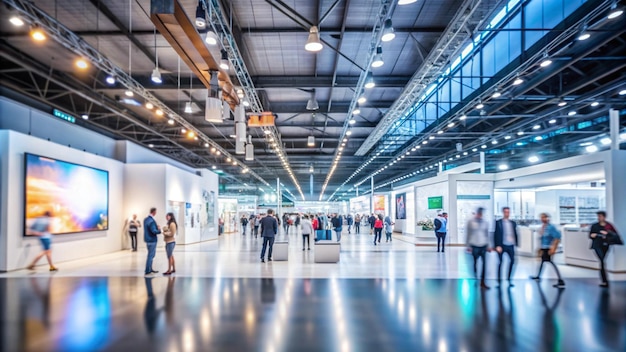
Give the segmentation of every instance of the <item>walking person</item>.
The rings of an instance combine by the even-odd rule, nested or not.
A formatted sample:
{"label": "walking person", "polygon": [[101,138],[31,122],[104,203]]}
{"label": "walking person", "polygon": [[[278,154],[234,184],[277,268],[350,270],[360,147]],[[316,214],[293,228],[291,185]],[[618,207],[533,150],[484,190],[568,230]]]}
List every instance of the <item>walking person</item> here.
{"label": "walking person", "polygon": [[245,236],[246,231],[248,223],[248,220],[246,216],[244,215],[243,214],[240,220],[242,231],[242,235]]}
{"label": "walking person", "polygon": [[170,275],[175,272],[175,262],[173,254],[174,249],[176,244],[177,224],[174,214],[170,212],[166,216],[167,225],[163,227],[163,232],[165,244],[166,253],[168,260],[168,270],[163,275]]}
{"label": "walking person", "polygon": [[[276,236],[278,232],[278,223],[277,219],[273,216],[274,212],[271,208],[267,212],[267,216],[261,219],[260,226],[261,235],[263,238],[263,245],[261,253],[261,262],[265,262],[265,254],[267,249],[268,255],[268,261],[272,261],[272,254],[273,244]],[[269,249],[267,248],[269,245]]]}
{"label": "walking person", "polygon": [[289,226],[289,215],[286,213],[284,213],[282,218],[283,224],[283,229],[285,234],[288,234]]}
{"label": "walking person", "polygon": [[447,233],[447,229],[448,215],[445,211],[437,216],[434,220],[435,232],[437,240],[437,252],[440,252],[440,243],[441,245],[441,253],[445,252],[445,241]]}
{"label": "walking person", "polygon": [[294,223],[295,227],[295,231],[297,235],[297,233],[300,228],[301,224],[301,219],[302,221],[301,215],[298,213],[296,216]]}
{"label": "walking person", "polygon": [[302,227],[301,231],[302,235],[303,251],[305,250],[305,240],[309,251],[310,249],[310,237],[314,232],[314,228],[312,223],[309,218],[309,216],[305,214],[302,220],[301,221],[301,227]]}
{"label": "walking person", "polygon": [[34,270],[36,264],[41,258],[45,256],[49,265],[49,272],[55,272],[59,269],[53,265],[51,255],[51,240],[52,236],[50,232],[51,218],[52,216],[50,211],[46,211],[43,215],[34,220],[33,224],[27,229],[27,234],[30,235],[38,236],[43,249],[41,253],[38,254],[27,268],[30,270]]}
{"label": "walking person", "polygon": [[137,219],[137,215],[133,214],[131,219],[127,221],[128,233],[130,237],[131,241],[131,247],[133,252],[137,251],[137,238],[138,230],[141,226],[141,221]]}
{"label": "walking person", "polygon": [[386,242],[391,242],[392,240],[392,228],[394,224],[389,216],[385,216],[384,221],[384,228],[386,236]]}
{"label": "walking person", "polygon": [[355,234],[360,234],[360,230],[361,218],[359,214],[356,214],[355,218],[354,219]]}
{"label": "walking person", "polygon": [[256,215],[254,222],[253,228],[254,230],[254,235],[256,239],[258,236],[260,224],[261,218],[260,214],[258,215]]}
{"label": "walking person", "polygon": [[598,222],[592,224],[589,236],[592,240],[591,246],[590,248],[594,250],[600,261],[600,275],[602,281],[600,285],[602,287],[609,287],[609,284],[605,268],[605,259],[611,244],[623,244],[619,236],[615,227],[610,223],[606,221],[606,211],[597,211],[597,218]]}
{"label": "walking person", "polygon": [[152,265],[154,257],[156,253],[157,241],[157,235],[162,233],[157,224],[155,217],[157,209],[153,207],[150,211],[149,215],[144,219],[144,241],[146,242],[147,250],[147,257],[145,270],[144,274],[149,275],[154,273],[158,273],[158,271],[153,270]]}
{"label": "walking person", "polygon": [[374,242],[375,246],[378,238],[378,243],[380,243],[382,234],[382,232],[384,225],[383,218],[382,214],[378,214],[378,218],[372,223],[374,231]]}
{"label": "walking person", "polygon": [[343,222],[343,218],[340,214],[335,213],[331,221],[333,228],[336,234],[337,242],[341,241],[342,230]]}
{"label": "walking person", "polygon": [[538,232],[541,237],[541,262],[537,276],[531,278],[539,281],[544,263],[548,262],[552,265],[557,274],[558,280],[557,284],[553,285],[555,287],[564,287],[565,283],[562,278],[556,264],[552,261],[552,257],[556,252],[561,238],[561,234],[554,225],[550,223],[550,216],[546,213],[540,214],[542,225]]}
{"label": "walking person", "polygon": [[351,231],[354,220],[351,214],[348,214],[346,218],[346,220],[348,227],[348,234],[351,234]]}
{"label": "walking person", "polygon": [[511,278],[515,261],[515,247],[518,246],[518,239],[517,226],[515,222],[509,219],[510,215],[510,208],[507,207],[502,208],[503,218],[496,221],[494,235],[494,246],[499,258],[498,271],[497,277],[498,283],[498,288],[501,284],[501,268],[504,254],[506,253],[509,258],[509,265],[507,279],[510,287],[514,286],[512,283]]}
{"label": "walking person", "polygon": [[377,219],[377,218],[373,213],[369,216],[368,221],[368,222],[370,226],[370,235],[374,233],[374,225]]}
{"label": "walking person", "polygon": [[482,266],[480,287],[483,289],[489,289],[485,282],[486,264],[486,253],[492,251],[489,247],[489,225],[483,218],[484,208],[478,208],[474,217],[467,222],[466,229],[467,237],[466,239],[467,251],[473,255],[473,268],[476,279],[478,277],[477,265],[479,257],[482,260]]}
{"label": "walking person", "polygon": [[248,224],[250,228],[250,235],[253,236],[254,234],[256,221],[256,217],[254,214],[249,217],[249,221]]}

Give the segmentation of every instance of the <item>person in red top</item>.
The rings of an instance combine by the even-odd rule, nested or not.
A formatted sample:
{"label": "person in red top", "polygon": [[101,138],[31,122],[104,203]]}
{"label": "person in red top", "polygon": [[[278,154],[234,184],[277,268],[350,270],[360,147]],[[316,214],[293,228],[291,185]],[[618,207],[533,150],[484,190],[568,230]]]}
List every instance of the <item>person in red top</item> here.
{"label": "person in red top", "polygon": [[378,243],[380,243],[382,234],[382,230],[384,226],[383,218],[383,214],[378,214],[378,216],[375,221],[374,224],[374,232],[375,230],[374,237],[374,243],[376,246],[376,242],[378,238]]}
{"label": "person in red top", "polygon": [[318,221],[317,217],[313,216],[315,215],[310,215],[312,226],[314,230],[314,231],[318,229]]}

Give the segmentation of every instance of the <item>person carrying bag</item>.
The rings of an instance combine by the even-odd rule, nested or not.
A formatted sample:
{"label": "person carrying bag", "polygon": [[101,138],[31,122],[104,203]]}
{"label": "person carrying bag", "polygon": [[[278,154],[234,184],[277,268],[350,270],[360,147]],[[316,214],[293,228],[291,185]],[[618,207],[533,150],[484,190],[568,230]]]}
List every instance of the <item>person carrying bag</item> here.
{"label": "person carrying bag", "polygon": [[592,241],[590,248],[594,250],[600,261],[600,274],[602,282],[599,286],[607,288],[609,285],[605,267],[605,260],[611,245],[623,245],[623,241],[614,226],[610,223],[606,221],[606,211],[598,211],[597,216],[598,222],[591,225],[589,237]]}

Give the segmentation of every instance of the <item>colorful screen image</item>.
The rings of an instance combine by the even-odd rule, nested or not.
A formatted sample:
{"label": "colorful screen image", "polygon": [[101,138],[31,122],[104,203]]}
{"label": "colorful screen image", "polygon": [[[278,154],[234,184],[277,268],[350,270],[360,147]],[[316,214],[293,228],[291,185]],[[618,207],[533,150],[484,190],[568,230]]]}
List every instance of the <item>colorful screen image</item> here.
{"label": "colorful screen image", "polygon": [[374,211],[376,214],[381,213],[385,213],[385,196],[383,195],[378,195],[374,196]]}
{"label": "colorful screen image", "polygon": [[395,198],[396,198],[396,219],[406,219],[406,195],[407,194],[403,193],[401,194],[397,194]]}
{"label": "colorful screen image", "polygon": [[101,170],[49,158],[26,153],[25,158],[25,230],[31,228],[37,219],[43,216],[47,212],[51,212],[49,232],[53,234],[62,234],[92,231],[108,230],[108,172]]}

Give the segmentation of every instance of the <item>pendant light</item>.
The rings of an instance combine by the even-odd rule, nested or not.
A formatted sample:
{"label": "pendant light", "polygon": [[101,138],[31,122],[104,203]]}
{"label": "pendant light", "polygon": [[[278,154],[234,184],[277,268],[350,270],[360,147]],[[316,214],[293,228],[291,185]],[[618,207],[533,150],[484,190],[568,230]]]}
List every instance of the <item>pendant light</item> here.
{"label": "pendant light", "polygon": [[202,4],[202,1],[198,1],[198,4],[196,10],[196,15],[195,24],[197,29],[204,29],[206,26],[206,13]]}
{"label": "pendant light", "polygon": [[221,52],[221,60],[219,66],[222,70],[228,71],[230,67],[229,62],[228,55],[227,51],[222,49]]}
{"label": "pendant light", "polygon": [[365,83],[364,87],[367,89],[371,89],[371,88],[375,87],[375,82],[373,78],[373,74],[370,72],[368,72],[366,76]]}
{"label": "pendant light", "polygon": [[204,39],[206,44],[210,46],[214,46],[217,45],[218,41],[218,37],[216,33],[211,30],[209,30],[205,33],[205,37]]}
{"label": "pendant light", "polygon": [[392,25],[392,21],[391,19],[387,19],[384,23],[383,36],[382,34],[381,40],[384,42],[388,42],[394,39],[395,37],[395,32]]}
{"label": "pendant light", "polygon": [[245,160],[248,161],[253,161],[254,159],[254,146],[252,143],[252,139],[250,135],[248,137],[248,142],[245,147]]}
{"label": "pendant light", "polygon": [[157,84],[161,84],[162,82],[162,77],[160,72],[158,68],[158,55],[157,42],[156,31],[156,27],[154,27],[154,37],[155,57],[155,67],[153,71],[152,70],[151,81]]}
{"label": "pendant light", "polygon": [[308,38],[307,42],[305,46],[305,50],[312,52],[317,52],[321,50],[322,50],[323,46],[320,40],[319,31],[317,26],[312,26],[310,29]]}
{"label": "pendant light", "polygon": [[308,136],[307,141],[307,146],[310,147],[314,147],[315,145],[315,137],[313,136]]}
{"label": "pendant light", "polygon": [[314,88],[311,93],[310,99],[307,102],[306,109],[311,111],[320,109],[319,108],[319,104],[317,100],[316,99],[316,91]]}
{"label": "pendant light", "polygon": [[382,55],[382,46],[381,48],[380,46],[376,48],[376,53],[374,57],[371,65],[373,68],[377,68],[383,66],[384,64],[383,58]]}
{"label": "pendant light", "polygon": [[190,86],[189,101],[185,103],[185,105],[184,112],[190,114],[193,112],[192,105],[192,98],[193,90],[192,86],[193,80],[193,76],[194,75],[190,74]]}

